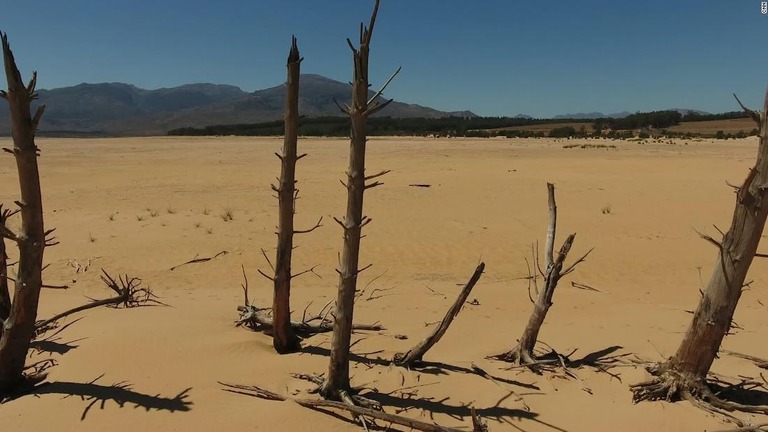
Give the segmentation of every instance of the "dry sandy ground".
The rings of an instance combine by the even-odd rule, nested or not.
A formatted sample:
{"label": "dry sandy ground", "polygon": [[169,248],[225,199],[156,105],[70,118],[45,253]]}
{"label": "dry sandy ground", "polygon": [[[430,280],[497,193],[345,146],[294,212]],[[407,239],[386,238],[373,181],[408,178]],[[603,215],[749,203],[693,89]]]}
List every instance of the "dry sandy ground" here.
{"label": "dry sandy ground", "polygon": [[[369,173],[392,168],[383,185],[366,193],[366,213],[374,220],[365,231],[361,262],[375,264],[361,276],[361,286],[379,275],[357,306],[357,322],[381,322],[388,330],[360,336],[352,351],[361,356],[352,366],[353,384],[367,387],[389,410],[451,426],[468,425],[468,405],[479,408],[495,431],[577,431],[718,430],[726,425],[688,404],[645,403],[633,406],[628,386],[645,378],[643,370],[617,369],[622,382],[588,368],[577,371],[583,383],[513,370],[484,357],[512,348],[531,310],[524,277],[532,241],[543,241],[546,229],[546,181],[555,182],[558,190],[560,242],[568,232],[578,232],[572,255],[596,248],[589,260],[563,281],[541,335],[542,341],[575,358],[612,347],[653,360],[672,354],[679,341],[717,254],[693,229],[714,233],[713,224],[727,228],[735,197],[724,181],[741,182],[755,158],[756,139],[645,145],[615,141],[616,149],[564,149],[565,140],[372,139],[369,148]],[[69,291],[44,291],[41,306],[42,317],[108,293],[99,280],[99,269],[139,276],[173,307],[91,311],[30,359],[54,358],[59,364],[48,371],[50,386],[0,406],[0,423],[4,431],[39,430],[271,430],[356,431],[358,426],[287,403],[263,401],[222,391],[217,381],[259,385],[287,394],[310,387],[289,377],[290,372],[325,372],[329,335],[306,340],[307,353],[284,356],[274,354],[269,337],[232,326],[241,300],[242,264],[249,277],[252,299],[264,306],[271,301],[271,285],[256,272],[269,267],[259,250],[274,254],[277,203],[268,187],[278,172],[279,138],[139,138],[135,139],[40,140],[47,226],[56,227],[61,244],[46,251],[46,283],[70,283]],[[316,310],[335,296],[337,255],[341,246],[340,228],[330,218],[344,214],[345,192],[339,183],[346,167],[347,145],[345,140],[304,139],[299,146],[310,155],[299,164],[298,226],[310,226],[323,215],[324,227],[297,239],[294,268],[300,270],[318,264],[318,278],[309,274],[295,280],[293,302],[297,311]],[[467,305],[443,340],[426,357],[437,365],[422,372],[400,370],[380,361],[412,346],[440,318],[481,259],[488,267],[472,296],[480,305]],[[743,295],[735,320],[743,328],[725,341],[725,348],[768,357],[764,341],[768,274],[765,262],[757,260],[749,276],[755,283]],[[9,157],[0,165],[0,198],[10,204],[17,195],[14,163]],[[757,375],[760,371],[749,362],[724,356],[714,370],[730,375]],[[504,388],[466,371],[473,361],[523,396],[530,412]],[[207,257],[224,250],[230,253],[209,262],[168,269],[198,256]],[[68,262],[92,263],[88,272],[76,274]],[[603,293],[573,289],[570,281],[590,284]],[[225,222],[220,215],[229,209],[235,218]],[[432,188],[408,187],[412,183],[430,183]]]}

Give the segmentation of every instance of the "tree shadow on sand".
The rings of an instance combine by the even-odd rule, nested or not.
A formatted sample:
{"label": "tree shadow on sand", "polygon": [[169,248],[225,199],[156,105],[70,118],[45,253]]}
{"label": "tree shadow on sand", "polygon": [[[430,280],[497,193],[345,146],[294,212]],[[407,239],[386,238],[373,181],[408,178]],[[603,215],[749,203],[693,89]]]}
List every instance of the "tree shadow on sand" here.
{"label": "tree shadow on sand", "polygon": [[84,420],[91,409],[98,404],[100,409],[104,409],[109,401],[113,402],[121,409],[128,405],[137,408],[144,408],[147,412],[151,411],[186,412],[191,410],[192,402],[188,400],[191,387],[184,390],[172,397],[164,397],[159,394],[151,395],[134,391],[131,384],[126,382],[120,382],[110,385],[103,385],[95,383],[105,375],[102,375],[87,383],[57,381],[49,382],[31,383],[27,386],[20,389],[1,403],[5,403],[29,395],[37,397],[48,394],[55,394],[62,395],[66,398],[71,397],[78,397],[88,403],[79,419]]}
{"label": "tree shadow on sand", "polygon": [[[462,422],[471,417],[472,402],[453,404],[445,403],[451,399],[447,397],[438,400],[430,397],[415,397],[411,395],[404,397],[398,397],[391,394],[370,391],[361,394],[365,397],[376,401],[383,406],[395,408],[396,413],[406,412],[412,409],[419,409],[426,413],[433,422],[435,413],[443,414]],[[502,407],[497,403],[494,407],[478,408],[476,413],[483,419],[506,423],[519,430],[525,430],[515,422],[531,421],[554,431],[568,432],[564,429],[539,419],[539,414],[531,411]]]}

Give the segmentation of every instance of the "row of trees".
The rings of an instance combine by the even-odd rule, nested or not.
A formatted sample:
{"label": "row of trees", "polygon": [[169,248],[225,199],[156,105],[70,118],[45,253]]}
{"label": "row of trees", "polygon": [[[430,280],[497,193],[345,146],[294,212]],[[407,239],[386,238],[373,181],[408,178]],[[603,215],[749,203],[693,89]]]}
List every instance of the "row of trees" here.
{"label": "row of trees", "polygon": [[[569,123],[582,124],[579,128],[569,127],[573,129],[569,135],[559,131],[557,136],[603,136],[611,131],[634,130],[645,128],[663,129],[689,121],[707,121],[738,118],[745,118],[743,113],[730,113],[706,115],[691,113],[683,115],[676,111],[656,111],[645,113],[636,113],[623,118],[573,119],[538,119],[495,117],[396,118],[384,116],[372,116],[368,122],[368,134],[374,136],[493,136],[530,137],[547,136],[547,133],[521,129],[526,126]],[[167,135],[178,136],[276,136],[282,134],[285,126],[283,119],[267,122],[244,124],[215,125],[198,128],[188,127],[170,130]],[[297,135],[302,136],[317,136],[342,137],[348,134],[348,120],[343,117],[330,116],[326,117],[300,118],[297,124]]]}

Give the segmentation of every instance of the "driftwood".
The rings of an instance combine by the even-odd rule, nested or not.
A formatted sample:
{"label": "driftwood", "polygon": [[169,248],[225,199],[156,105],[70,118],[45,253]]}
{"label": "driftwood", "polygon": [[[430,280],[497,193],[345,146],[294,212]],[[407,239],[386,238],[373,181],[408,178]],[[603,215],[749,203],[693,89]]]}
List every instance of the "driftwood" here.
{"label": "driftwood", "polygon": [[4,66],[8,87],[8,91],[0,91],[0,96],[9,102],[13,149],[2,149],[15,157],[20,188],[20,200],[16,202],[21,213],[21,230],[16,234],[4,225],[0,225],[0,236],[17,243],[19,251],[19,261],[12,305],[8,318],[4,320],[0,337],[0,392],[11,390],[23,381],[26,357],[32,340],[35,334],[35,325],[41,288],[44,249],[56,243],[46,238],[54,230],[44,231],[42,197],[37,157],[40,150],[35,143],[35,133],[46,106],[40,105],[33,116],[31,112],[31,102],[37,98],[36,88],[37,76],[34,71],[28,85],[24,84],[8,42],[6,34],[1,33]]}
{"label": "driftwood", "polygon": [[[197,256],[193,259],[189,261],[183,263],[170,268],[170,271],[173,271],[178,268],[190,264],[207,262],[229,253],[228,251],[222,251],[212,256],[205,258],[198,258]],[[87,272],[87,266],[86,269]]]}
{"label": "driftwood", "polygon": [[116,280],[102,269],[101,279],[105,284],[109,288],[117,294],[116,296],[102,300],[90,299],[92,302],[65,311],[45,320],[36,322],[35,326],[38,333],[42,330],[50,328],[51,325],[64,318],[73,314],[98,307],[104,306],[111,307],[121,307],[130,308],[142,306],[157,305],[168,306],[164,303],[160,302],[150,288],[141,286],[142,281],[138,278],[128,277],[127,275],[121,276]]}
{"label": "driftwood", "polygon": [[[227,391],[268,400],[281,401],[291,401],[301,406],[322,412],[327,408],[350,412],[356,417],[366,417],[426,432],[463,432],[465,430],[442,426],[388,413],[373,409],[360,407],[348,402],[340,402],[325,400],[291,398],[254,386],[248,386],[218,382]],[[473,432],[487,432],[488,428],[484,421],[478,416],[474,408],[471,408],[472,416]],[[362,424],[366,425],[365,420],[361,419]]]}
{"label": "driftwood", "polygon": [[[538,293],[538,297],[534,303],[534,308],[523,334],[516,347],[510,351],[497,356],[498,359],[528,366],[534,370],[543,364],[562,363],[559,354],[549,361],[543,362],[535,357],[534,350],[538,339],[538,335],[548,312],[552,304],[552,299],[559,280],[564,276],[572,272],[576,266],[585,260],[592,250],[589,251],[567,268],[563,269],[565,260],[571,248],[575,238],[575,234],[570,234],[564,242],[556,256],[554,256],[554,246],[556,234],[557,214],[557,208],[555,198],[555,189],[553,184],[547,183],[548,195],[549,221],[546,240],[545,253],[545,270],[538,269],[538,258],[534,251],[534,267],[533,272],[539,271],[545,282],[544,289]],[[537,283],[537,275],[532,273],[528,278],[538,292]]]}
{"label": "driftwood", "polygon": [[[241,316],[235,323],[236,326],[246,326],[254,330],[269,332],[273,331],[272,308],[259,308],[252,305],[244,306],[240,305],[237,309]],[[290,320],[290,325],[295,333],[302,337],[308,337],[316,334],[333,332],[334,321],[328,318],[328,314],[323,309],[320,313],[308,317],[305,315],[301,321]],[[384,331],[385,327],[377,323],[372,324],[353,324],[351,329],[361,331]]]}
{"label": "driftwood", "polygon": [[[240,317],[235,323],[236,326],[244,326],[256,331],[272,332],[274,327],[273,312],[273,308],[260,308],[250,303],[249,298],[249,287],[247,275],[243,266],[243,272],[244,282],[242,285],[244,296],[244,304],[237,307]],[[334,321],[328,316],[332,313],[331,302],[328,302],[316,315],[308,316],[307,312],[309,305],[305,309],[301,321],[290,321],[290,326],[295,334],[302,337],[309,337],[316,334],[332,332],[334,327]],[[363,331],[381,331],[386,329],[377,323],[368,325],[366,324],[353,324],[352,329]]]}
{"label": "driftwood", "polygon": [[398,365],[408,367],[412,366],[421,361],[424,355],[430,349],[441,339],[454,319],[462,309],[473,288],[480,278],[485,268],[485,264],[481,262],[477,267],[470,279],[461,291],[459,295],[438,326],[429,335],[408,351],[404,353],[399,353],[394,356],[394,362]]}
{"label": "driftwood", "polygon": [[736,411],[768,414],[768,405],[745,405],[723,399],[711,389],[707,381],[707,376],[724,338],[733,325],[733,316],[739,300],[745,286],[745,278],[755,255],[768,217],[768,187],[768,96],[767,92],[763,108],[760,112],[748,109],[736,98],[738,103],[757,124],[759,140],[756,162],[743,183],[736,191],[736,200],[731,226],[719,241],[702,233],[701,237],[718,248],[718,257],[707,287],[701,294],[701,298],[688,329],[674,356],[662,363],[649,367],[648,371],[653,375],[653,379],[632,386],[634,402],[661,400],[669,401],[686,400],[711,413],[726,415],[728,419],[739,423],[732,415],[723,413]]}
{"label": "driftwood", "polygon": [[380,1],[376,0],[369,25],[360,25],[359,48],[355,47],[349,38],[347,42],[353,53],[354,75],[352,82],[352,100],[350,105],[339,108],[351,118],[349,165],[346,184],[342,183],[347,189],[347,199],[346,214],[343,221],[334,218],[343,230],[343,244],[338,272],[339,278],[337,297],[327,379],[320,392],[328,399],[339,399],[340,392],[350,392],[349,358],[355,299],[358,275],[364,270],[359,267],[359,259],[361,235],[362,228],[372,220],[363,214],[363,197],[366,190],[382,185],[377,179],[390,171],[385,171],[371,175],[365,174],[366,165],[365,161],[367,137],[367,121],[369,117],[386,107],[393,99],[382,102],[377,101],[385,89],[399,71],[395,72],[379,91],[369,98],[369,59],[370,45]]}

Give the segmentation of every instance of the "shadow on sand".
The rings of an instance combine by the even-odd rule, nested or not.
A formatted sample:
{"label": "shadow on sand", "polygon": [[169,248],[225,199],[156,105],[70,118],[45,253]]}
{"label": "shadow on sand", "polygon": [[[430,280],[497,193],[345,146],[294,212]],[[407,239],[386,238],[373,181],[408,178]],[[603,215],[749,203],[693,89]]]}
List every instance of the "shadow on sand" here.
{"label": "shadow on sand", "polygon": [[103,385],[95,383],[105,375],[101,375],[92,381],[87,383],[57,381],[32,384],[22,388],[7,398],[4,403],[30,395],[38,397],[42,395],[53,394],[61,395],[65,398],[75,396],[88,403],[81,416],[81,421],[85,419],[90,410],[98,404],[100,409],[105,409],[107,402],[113,402],[120,408],[130,406],[143,408],[147,411],[187,412],[191,410],[192,402],[188,400],[190,388],[185,389],[175,396],[171,397],[166,397],[141,393],[133,390],[131,384],[124,382],[120,382],[110,385]]}
{"label": "shadow on sand", "polygon": [[[418,397],[411,395],[404,397],[395,396],[391,393],[384,393],[374,390],[372,391],[363,391],[361,395],[376,401],[385,407],[394,408],[396,413],[405,412],[411,409],[424,410],[432,421],[435,413],[443,414],[460,421],[465,422],[471,418],[472,403],[447,404],[448,397],[438,400],[426,397]],[[507,397],[504,397],[493,407],[477,409],[478,414],[485,419],[506,423],[519,430],[524,430],[518,422],[525,420],[530,421],[555,431],[566,432],[563,428],[550,424],[539,419],[540,414],[522,409],[507,408],[498,405]],[[480,375],[477,370],[471,368],[439,362],[430,362],[424,361],[411,370],[430,374],[445,375],[450,372]],[[356,362],[370,366],[375,365],[387,367],[393,364],[391,360],[378,357],[369,357],[362,355],[350,353],[350,361]],[[525,383],[510,379],[492,376],[494,380],[531,390],[540,390],[536,385]],[[329,349],[316,346],[305,346],[300,352],[312,355],[330,356]]]}

